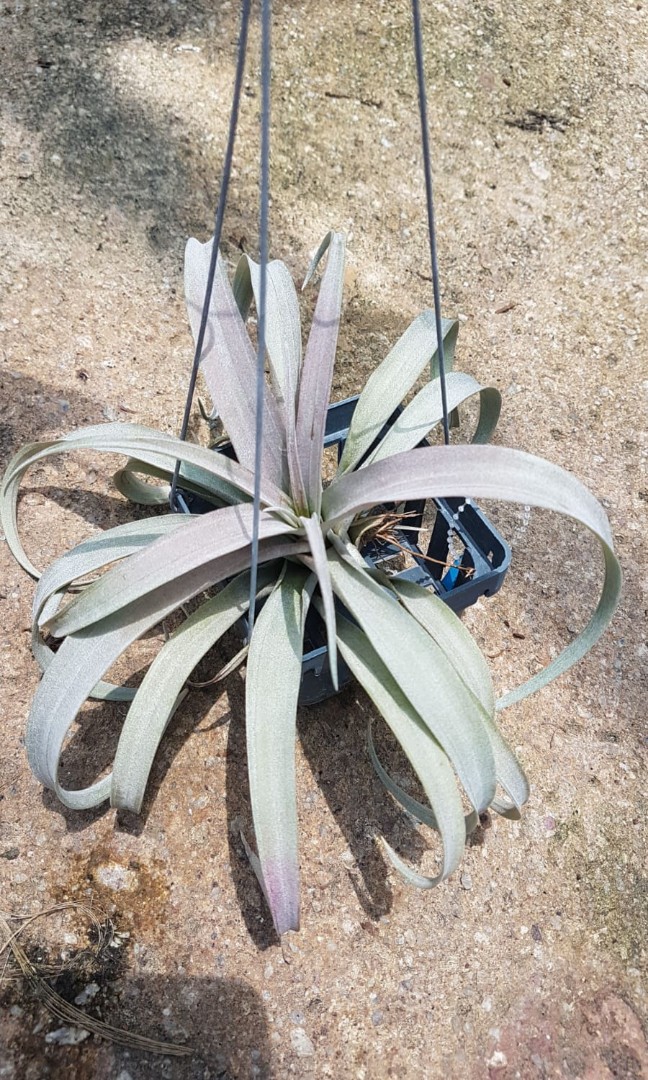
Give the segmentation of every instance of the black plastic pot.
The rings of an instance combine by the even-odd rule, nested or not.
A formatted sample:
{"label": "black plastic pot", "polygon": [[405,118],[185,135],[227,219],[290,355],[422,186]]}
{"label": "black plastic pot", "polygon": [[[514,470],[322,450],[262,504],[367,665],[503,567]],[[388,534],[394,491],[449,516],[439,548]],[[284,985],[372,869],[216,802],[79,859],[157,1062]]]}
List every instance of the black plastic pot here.
{"label": "black plastic pot", "polygon": [[[482,596],[491,596],[500,589],[511,560],[511,549],[474,503],[460,498],[410,502],[405,503],[406,525],[420,530],[425,518],[431,526],[429,541],[424,551],[416,541],[417,532],[393,529],[392,540],[374,540],[361,550],[364,558],[375,566],[387,569],[397,558],[409,564],[391,575],[397,579],[406,579],[431,589],[457,613],[472,605]],[[330,675],[324,622],[312,606],[306,620],[300,704],[314,704],[335,694]],[[357,400],[357,395],[328,407],[324,446],[336,446],[338,461],[342,453]],[[183,491],[183,501],[191,513],[202,513],[214,508],[206,501]],[[340,690],[352,679],[351,672],[338,656]],[[378,443],[401,410],[397,409],[373,445]],[[449,532],[459,553],[449,552]],[[218,449],[233,456],[230,445]],[[394,507],[386,504],[381,509],[388,511]],[[241,629],[246,633],[246,619]]]}

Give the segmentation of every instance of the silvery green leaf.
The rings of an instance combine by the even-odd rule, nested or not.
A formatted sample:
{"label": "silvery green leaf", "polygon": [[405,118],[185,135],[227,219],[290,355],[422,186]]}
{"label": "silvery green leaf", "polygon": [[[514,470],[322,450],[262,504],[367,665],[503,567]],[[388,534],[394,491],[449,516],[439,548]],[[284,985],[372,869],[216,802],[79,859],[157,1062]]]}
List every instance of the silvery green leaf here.
{"label": "silvery green leaf", "polygon": [[528,800],[530,792],[528,780],[523,770],[510,747],[502,735],[492,717],[488,716],[484,721],[490,739],[496,766],[496,772],[498,783],[511,798],[505,799],[497,795],[491,802],[491,808],[500,815],[512,820],[518,820],[521,816],[521,809]]}
{"label": "silvery green leaf", "polygon": [[[368,379],[357,403],[339,466],[339,472],[344,473],[356,467],[364,455],[370,448],[395,410],[401,404],[429,363],[433,371],[438,364],[435,315],[432,311],[426,311],[414,320],[387,356]],[[446,372],[451,371],[458,329],[458,321],[442,320]]]}
{"label": "silvery green leaf", "polygon": [[164,536],[172,535],[180,529],[187,527],[194,518],[189,515],[168,514],[125,523],[90,537],[77,545],[54,562],[43,572],[35,591],[32,608],[32,616],[35,623],[40,625],[43,621],[41,614],[48,598],[109,564],[117,562],[149,545]]}
{"label": "silvery green leaf", "polygon": [[295,769],[296,712],[302,671],[302,637],[304,616],[304,572],[294,567],[289,567],[284,578],[268,599],[256,618],[249,649],[246,678],[246,721],[249,780],[253,819],[262,881],[278,935],[299,928],[299,877]]}
{"label": "silvery green leaf", "polygon": [[482,719],[492,745],[498,782],[510,796],[512,801],[494,799],[491,805],[498,813],[518,819],[520,808],[529,798],[529,785],[524,772],[494,722],[495,698],[490,671],[486,659],[472,636],[457,615],[431,591],[409,581],[390,579],[390,586],[402,604],[438,644],[483,708]]}
{"label": "silvery green leaf", "polygon": [[412,870],[397,853],[384,837],[381,837],[382,844],[391,863],[406,883],[416,888],[423,890],[427,890],[432,888],[439,884],[442,879],[440,874],[434,877],[423,875]]}
{"label": "silvery green leaf", "polygon": [[390,592],[360,570],[352,567],[333,552],[329,552],[329,569],[334,590],[364,632],[376,653],[424,723],[440,744],[455,768],[473,806],[480,811],[489,805],[495,793],[495,766],[490,742],[482,721],[483,708],[431,637],[396,602]]}
{"label": "silvery green leaf", "polygon": [[331,388],[341,311],[344,274],[345,240],[343,234],[331,233],[328,245],[329,249],[327,265],[322,280],[303,363],[299,392],[296,432],[297,453],[310,513],[319,512],[322,492],[322,461],[326,418]]}
{"label": "silvery green leaf", "polygon": [[[287,267],[277,259],[267,264],[266,344],[272,381],[283,415],[286,434],[286,448],[291,489],[294,504],[305,507],[306,501],[302,473],[296,446],[296,420],[297,396],[300,376],[302,352],[300,313],[296,290]],[[260,266],[246,254],[239,260],[235,282],[235,295],[238,287],[242,302],[245,306],[248,291],[247,278],[258,311],[260,300]]]}
{"label": "silvery green leaf", "polygon": [[[113,483],[116,489],[129,501],[136,504],[149,506],[168,505],[171,488],[170,482],[157,485],[151,484],[144,480],[140,479],[139,471],[132,468],[132,458],[124,468],[119,469],[113,475]],[[169,473],[169,478],[173,474]]]}
{"label": "silvery green leaf", "polygon": [[270,909],[270,899],[267,893],[260,860],[248,842],[245,835],[241,829],[239,834],[247,857],[250,863],[261,889],[266,902]]}
{"label": "silvery green leaf", "polygon": [[327,533],[327,539],[342,560],[348,563],[353,567],[357,567],[366,573],[382,583],[384,578],[383,572],[369,563],[361,554],[356,544],[352,543],[347,533],[341,535],[330,529]]}
{"label": "silvery green leaf", "polygon": [[193,689],[201,689],[215,685],[227,678],[246,660],[249,649],[247,643],[226,663],[220,667],[216,674],[205,680],[199,680],[192,679],[188,680],[188,685]]}
{"label": "silvery green leaf", "polygon": [[[81,593],[51,619],[50,632],[59,637],[76,632],[124,607],[200,566],[209,567],[214,581],[223,579],[218,570],[219,561],[238,551],[248,551],[251,543],[253,509],[250,504],[239,506],[225,507],[191,519],[183,530],[181,544],[173,534],[161,537],[144,550],[119,563]],[[292,527],[262,511],[259,524],[259,536],[262,540],[292,533]]]}
{"label": "silvery green leaf", "polygon": [[27,727],[26,744],[29,761],[36,778],[48,787],[54,789],[65,804],[74,808],[83,808],[94,805],[108,797],[111,782],[106,778],[80,791],[64,791],[57,782],[58,764],[64,740],[71,724],[93,687],[127,647],[172,612],[180,604],[206,587],[204,568],[200,568],[162,590],[111,616],[100,623],[65,639],[45,672],[34,696]]}
{"label": "silvery green leaf", "polygon": [[495,698],[489,666],[478,645],[457,614],[432,591],[406,579],[389,578],[389,586],[401,604],[434,640],[461,675],[464,681],[488,713],[492,715],[495,705]]}
{"label": "silvery green leaf", "polygon": [[360,629],[341,616],[338,620],[338,642],[341,654],[355,676],[374,702],[400,744],[418,776],[431,806],[435,826],[443,841],[444,855],[441,873],[436,879],[425,879],[425,887],[443,880],[456,868],[463,854],[466,832],[462,802],[453,771],[445,753],[374,649]]}
{"label": "silvery green leaf", "polygon": [[249,259],[247,255],[241,255],[237,262],[232,283],[232,290],[237,307],[244,323],[246,323],[254,295],[250,270]]}
{"label": "silvery green leaf", "polygon": [[[373,740],[372,727],[371,722],[368,727],[368,744],[370,757],[375,770],[380,780],[389,792],[409,814],[419,822],[439,832],[438,822],[431,807],[421,803],[406,792],[387,772],[378,757]],[[472,833],[479,823],[479,816],[474,810],[464,817],[466,838]]]}
{"label": "silvery green leaf", "polygon": [[[102,700],[115,702],[124,701],[132,701],[135,695],[135,687],[121,686],[103,680],[99,680],[87,697],[97,700]],[[32,628],[31,645],[32,653],[39,666],[41,673],[45,671],[53,661],[56,654],[43,640],[37,627],[33,623]],[[52,613],[57,609],[58,603],[54,603],[51,609]],[[60,597],[54,596],[53,600],[58,601]]]}
{"label": "silvery green leaf", "polygon": [[[56,791],[62,802],[73,808],[80,809],[95,805],[108,797],[110,783],[107,777],[81,791],[65,791],[57,782],[58,763],[66,735],[79,710],[94,687],[127,647],[183,604],[213,584],[242,572],[249,565],[250,548],[217,560],[218,569],[211,563],[196,568],[102,620],[66,638],[44,674],[34,696],[27,727],[26,748],[32,770],[39,781]],[[293,553],[294,545],[275,540],[261,543],[261,556],[264,563],[285,557],[288,546]]]}
{"label": "silvery green leaf", "polygon": [[302,292],[310,284],[321,261],[328,250],[331,243],[336,234],[330,229],[324,237],[311,260],[302,287]]}
{"label": "silvery green leaf", "polygon": [[604,510],[595,498],[572,474],[549,462],[520,451],[492,446],[453,446],[422,448],[389,458],[342,477],[326,490],[323,501],[323,515],[329,527],[342,524],[360,511],[378,504],[425,498],[466,497],[512,501],[556,511],[572,518],[590,529],[602,545],[605,565],[605,577],[602,592],[594,615],[583,631],[541,672],[499,700],[496,706],[500,709],[522,699],[563,673],[592,648],[609,623],[617,606],[622,580],[621,568],[614,554],[611,530]]}
{"label": "silvery green leaf", "polygon": [[[179,695],[196,665],[230,627],[234,625],[249,608],[249,573],[243,573],[231,582],[215,597],[205,602],[170,636],[147,671],[128,713],[120,736],[112,774],[111,805],[139,813],[155,755],[165,730],[174,712]],[[263,588],[276,577],[279,568],[276,563],[273,568],[261,568],[258,579],[259,589]]]}
{"label": "silvery green leaf", "polygon": [[[177,459],[200,469],[208,481],[210,477],[213,493],[217,495],[222,487],[224,502],[232,501],[232,489],[250,496],[254,494],[254,476],[237,462],[204,448],[138,425],[122,423],[113,423],[85,428],[54,441],[29,444],[20,450],[9,463],[0,486],[0,521],[12,554],[28,573],[37,578],[41,572],[31,563],[22,546],[17,529],[17,501],[19,485],[26,471],[32,466],[51,456],[78,450],[90,450],[104,453],[123,454],[154,465],[167,464],[174,468]],[[286,505],[285,495],[269,481],[262,479],[262,504]]]}
{"label": "silvery green leaf", "polygon": [[[174,471],[174,463],[163,457],[149,454],[146,462],[131,458],[113,474],[113,482],[118,491],[130,501],[144,505],[160,505],[168,502],[172,478]],[[217,506],[247,501],[249,497],[236,487],[212,476],[205,470],[185,463],[181,468],[179,476],[179,487],[184,491],[196,494]],[[165,482],[160,485],[151,485],[140,479],[140,476],[157,478]]]}
{"label": "silvery green leaf", "polygon": [[[45,644],[40,636],[39,625],[54,617],[65,590],[75,581],[97,571],[106,565],[124,558],[157,539],[186,525],[190,519],[188,516],[169,515],[126,523],[92,537],[78,545],[48,567],[41,576],[34,597],[32,612],[32,651],[43,672],[54,659],[55,652]],[[120,687],[101,681],[92,690],[90,696],[97,699],[114,701],[132,700],[136,691],[129,687]]]}
{"label": "silvery green leaf", "polygon": [[[132,458],[127,461],[125,466],[114,473],[113,482],[118,491],[131,502],[142,505],[168,505],[171,485],[174,469],[169,467],[169,463],[160,458],[160,465],[155,465],[151,460],[144,462]],[[224,505],[248,501],[249,497],[232,485],[228,486],[221,480],[214,483],[214,478],[202,470],[186,464],[181,467],[179,478],[179,487],[182,491],[197,495],[211,503],[213,508]],[[163,481],[161,485],[153,485],[139,477],[154,477]]]}
{"label": "silvery green leaf", "polygon": [[375,463],[360,471],[340,477],[326,490],[323,500],[323,516],[329,527],[379,503],[403,502],[414,499],[461,496],[518,502],[557,511],[578,520],[611,546],[611,532],[605,512],[594,496],[570,473],[556,465],[527,453],[502,447],[454,445],[450,447],[424,447]]}
{"label": "silvery green leaf", "polygon": [[[396,419],[383,439],[369,457],[367,463],[416,448],[433,428],[442,421],[443,414],[440,381],[436,379],[424,386]],[[472,441],[479,444],[488,442],[497,424],[501,407],[501,394],[493,387],[484,388],[474,379],[467,375],[451,372],[446,377],[448,410],[453,410],[474,395],[479,394],[480,400],[479,420]]]}
{"label": "silvery green leaf", "polygon": [[[300,372],[302,351],[300,314],[296,290],[291,276],[285,264],[278,260],[271,260],[267,266],[266,346],[273,380],[278,390],[288,418],[292,414],[294,426],[297,390]],[[238,262],[247,266],[257,310],[259,306],[261,269],[259,264],[244,254]]]}
{"label": "silvery green leaf", "polygon": [[[217,408],[241,464],[252,470],[255,462],[256,368],[256,355],[233,294],[222,256],[219,252],[201,359],[201,366],[214,404]],[[195,342],[198,337],[212,251],[213,239],[204,245],[192,238],[187,241],[185,252],[185,294],[189,318]],[[284,466],[285,446],[285,431],[275,399],[270,389],[266,385],[264,399],[263,474],[277,486],[285,488],[287,476]]]}

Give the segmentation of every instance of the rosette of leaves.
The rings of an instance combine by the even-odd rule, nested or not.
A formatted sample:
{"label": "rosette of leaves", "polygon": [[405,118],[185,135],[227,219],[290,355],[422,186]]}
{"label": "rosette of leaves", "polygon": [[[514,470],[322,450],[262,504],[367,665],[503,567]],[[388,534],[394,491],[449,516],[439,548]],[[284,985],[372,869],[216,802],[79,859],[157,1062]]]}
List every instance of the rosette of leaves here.
{"label": "rosette of leaves", "polygon": [[[496,710],[521,699],[567,669],[595,643],[613,614],[620,588],[620,572],[606,515],[597,500],[567,471],[529,454],[485,444],[498,418],[500,394],[451,369],[446,376],[449,407],[455,411],[472,394],[480,396],[480,417],[472,445],[418,446],[442,417],[439,379],[433,378],[411,396],[422,375],[437,359],[434,315],[428,310],[416,318],[369,379],[359,399],[337,474],[325,489],[322,480],[323,441],[342,304],[344,237],[330,232],[316,254],[308,277],[329,250],[309,336],[303,355],[298,298],[287,267],[277,260],[267,266],[267,352],[270,376],[265,390],[258,589],[262,600],[247,649],[246,710],[248,768],[257,855],[250,853],[279,934],[299,926],[298,836],[295,782],[295,736],[305,617],[312,602],[325,619],[332,676],[335,681],[338,650],[381,713],[412,764],[429,803],[422,805],[397,786],[380,763],[369,736],[370,755],[385,786],[417,819],[437,829],[444,849],[439,873],[434,879],[412,871],[387,844],[390,861],[408,880],[425,889],[446,878],[460,862],[466,836],[486,807],[516,818],[529,793],[525,775],[495,724]],[[243,256],[232,285],[219,255],[201,367],[236,459],[137,424],[115,423],[81,429],[58,440],[27,445],[11,460],[2,483],[0,510],[7,541],[18,561],[39,580],[33,606],[33,650],[43,672],[30,712],[25,745],[34,775],[69,807],[88,808],[104,801],[139,812],[155,753],[195,666],[247,609],[250,573],[255,422],[255,351],[245,325],[249,309],[259,291],[260,266]],[[380,507],[418,499],[454,496],[507,500],[560,512],[588,527],[600,543],[606,568],[602,593],[590,623],[545,670],[497,702],[486,661],[462,622],[431,591],[390,578],[363,561],[362,538],[382,521]],[[201,516],[169,513],[115,527],[78,545],[39,575],[22,547],[17,528],[17,490],[27,469],[51,456],[79,450],[125,455],[129,461],[114,477],[121,492],[137,503],[165,503],[176,460],[181,462],[180,487],[210,500],[215,509]],[[63,790],[57,774],[66,733],[89,697],[130,701],[111,772],[83,790]],[[204,599],[168,638],[137,688],[112,686],[103,680],[124,649],[194,597]],[[198,333],[212,245],[189,240],[185,266],[186,297],[193,334]],[[458,324],[444,320],[445,354],[451,368]],[[385,435],[385,423],[408,395],[412,398]],[[472,809],[465,815],[461,788]],[[55,653],[47,639],[62,639]]]}

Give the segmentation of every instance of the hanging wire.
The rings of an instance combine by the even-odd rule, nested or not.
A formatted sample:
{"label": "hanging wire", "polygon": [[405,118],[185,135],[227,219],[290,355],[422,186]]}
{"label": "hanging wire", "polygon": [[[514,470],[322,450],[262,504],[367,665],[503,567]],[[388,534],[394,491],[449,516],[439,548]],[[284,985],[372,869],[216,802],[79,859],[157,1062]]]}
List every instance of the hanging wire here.
{"label": "hanging wire", "polygon": [[[235,76],[229,124],[228,137],[215,220],[213,244],[209,266],[206,290],[201,316],[201,320],[196,344],[180,434],[180,439],[184,441],[187,434],[199,366],[201,360],[221,237],[224,214],[227,201],[235,139],[238,122],[239,110],[247,46],[251,0],[242,0]],[[187,505],[177,489],[181,464],[178,459],[175,466],[169,498],[170,507],[174,511],[187,511]]]}
{"label": "hanging wire", "polygon": [[430,253],[437,341],[439,377],[440,381],[443,418],[443,433],[445,446],[449,444],[449,427],[444,347],[442,326],[439,277],[433,197],[433,187],[427,106],[420,9],[419,0],[412,0],[412,13],[417,75],[422,147],[426,190],[426,196]]}
{"label": "hanging wire", "polygon": [[250,598],[248,618],[250,640],[254,624],[257,586],[261,484],[265,374],[266,313],[268,245],[270,131],[271,56],[271,0],[262,0],[261,14],[261,129],[260,168],[260,219],[259,226],[260,280],[258,316],[256,387],[255,450],[253,518],[250,581]]}

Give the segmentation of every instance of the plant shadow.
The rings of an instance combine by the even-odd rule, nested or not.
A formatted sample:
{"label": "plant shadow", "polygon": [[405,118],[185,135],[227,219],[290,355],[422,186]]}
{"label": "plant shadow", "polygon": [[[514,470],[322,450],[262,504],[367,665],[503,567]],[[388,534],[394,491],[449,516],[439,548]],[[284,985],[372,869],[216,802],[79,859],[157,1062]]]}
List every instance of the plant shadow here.
{"label": "plant shadow", "polygon": [[[0,375],[0,397],[2,401],[2,420],[0,424],[0,463],[2,468],[23,442],[36,441],[43,437],[43,432],[66,429],[84,424],[100,423],[103,417],[100,404],[86,394],[68,387],[64,389],[46,385],[40,380],[24,373],[3,371]],[[62,393],[65,393],[65,409],[61,409]]]}
{"label": "plant shadow", "polygon": [[145,507],[130,503],[120,495],[114,496],[101,492],[47,485],[33,489],[26,485],[20,488],[23,495],[35,492],[56,504],[57,508],[73,513],[93,526],[106,530],[122,524],[128,523],[141,517],[152,518],[169,512],[169,508],[163,504],[159,507]]}
{"label": "plant shadow", "polygon": [[[40,1080],[45,1076],[73,1075],[76,1080],[95,1080],[99,1077],[136,1076],[138,1080],[201,1080],[208,1075],[226,1080],[238,1075],[263,1079],[273,1076],[267,1018],[259,994],[242,979],[189,977],[181,974],[168,976],[128,972],[126,960],[117,967],[114,963],[91,972],[67,972],[49,983],[70,1004],[89,982],[98,989],[91,1003],[82,1008],[89,1016],[99,1015],[103,1021],[133,1034],[189,1048],[183,1057],[124,1047],[93,1036],[73,1046],[44,1041],[42,1027],[53,1032],[61,1027],[61,1021],[45,1013],[41,1005],[20,982],[9,982],[0,995],[8,1021],[0,1037],[0,1048],[5,1067],[22,1080]],[[41,963],[44,958],[43,950],[27,949],[36,952]]]}
{"label": "plant shadow", "polygon": [[367,748],[367,725],[369,718],[382,730],[384,724],[360,686],[353,682],[339,694],[321,703],[301,710],[299,717],[299,732],[301,744],[311,769],[331,812],[344,836],[351,856],[345,864],[349,879],[364,911],[370,919],[376,921],[391,911],[393,896],[388,877],[388,866],[377,841],[380,836],[388,837],[404,858],[418,861],[427,847],[423,839],[381,784],[371,764]]}

